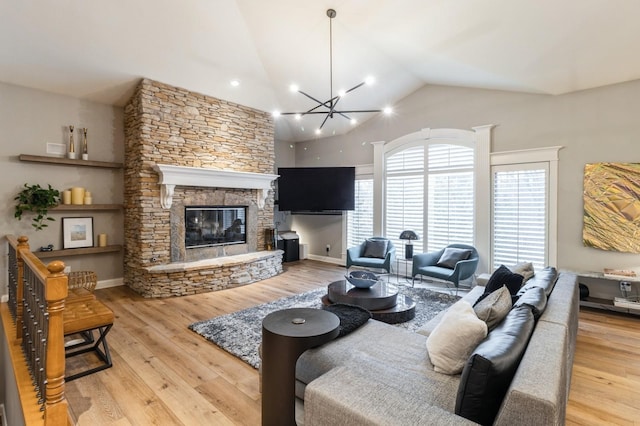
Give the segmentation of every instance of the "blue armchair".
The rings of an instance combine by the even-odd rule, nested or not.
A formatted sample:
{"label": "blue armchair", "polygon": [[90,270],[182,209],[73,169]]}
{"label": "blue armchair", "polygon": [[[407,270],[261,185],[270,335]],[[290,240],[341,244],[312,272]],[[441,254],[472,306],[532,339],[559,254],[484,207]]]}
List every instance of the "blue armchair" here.
{"label": "blue armchair", "polygon": [[[395,247],[391,241],[383,237],[372,237],[367,240],[358,246],[352,247],[347,250],[347,256],[346,265],[347,271],[352,266],[358,266],[366,268],[372,268],[383,269],[389,274],[391,270],[391,265],[395,258]],[[373,247],[367,247],[368,241],[372,241],[374,245],[378,242],[387,241],[386,250],[377,254],[379,257],[370,257],[366,255],[371,253]]]}
{"label": "blue armchair", "polygon": [[[474,274],[478,265],[478,252],[474,247],[462,244],[452,244],[442,249],[434,252],[418,254],[413,256],[412,279],[412,285],[417,275],[427,276],[453,283],[457,290],[459,286],[459,282],[469,278]],[[439,261],[446,249],[457,249],[468,250],[471,252],[466,259],[455,261],[455,255],[452,262],[451,260],[448,265],[438,265]]]}

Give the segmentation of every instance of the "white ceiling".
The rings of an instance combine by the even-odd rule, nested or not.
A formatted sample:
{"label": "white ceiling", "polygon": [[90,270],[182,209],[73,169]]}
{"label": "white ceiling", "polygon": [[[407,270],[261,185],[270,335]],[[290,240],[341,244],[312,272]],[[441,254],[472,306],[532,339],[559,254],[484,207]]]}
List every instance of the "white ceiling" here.
{"label": "white ceiling", "polygon": [[[374,109],[393,104],[425,84],[442,84],[554,94],[571,92],[640,78],[640,0],[174,0],[0,0],[0,81],[120,106],[124,105],[141,76],[266,111],[297,111],[312,108],[314,103],[287,88],[297,82],[301,90],[324,101],[329,98],[329,20],[325,11],[332,7],[338,12],[334,22],[333,92],[359,84],[368,74],[376,77],[376,85],[361,87],[339,102],[343,109]],[[277,139],[289,141],[313,139],[318,116],[297,122],[293,117],[282,117],[276,120]],[[337,116],[323,127],[323,136],[342,133],[352,128],[347,120]],[[378,114],[358,114],[360,123]],[[231,79],[239,79],[240,87],[230,87]]]}

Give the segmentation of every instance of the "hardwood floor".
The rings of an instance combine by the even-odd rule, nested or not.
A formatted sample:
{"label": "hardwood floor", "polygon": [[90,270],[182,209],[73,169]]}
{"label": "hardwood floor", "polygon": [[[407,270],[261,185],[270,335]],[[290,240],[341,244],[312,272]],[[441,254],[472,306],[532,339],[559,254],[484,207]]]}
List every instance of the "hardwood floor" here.
{"label": "hardwood floor", "polygon": [[[110,369],[67,383],[66,390],[72,416],[78,425],[226,425],[259,425],[261,408],[257,371],[186,328],[190,323],[250,307],[262,303],[323,286],[342,277],[345,268],[309,260],[285,264],[285,272],[277,277],[234,289],[177,298],[159,299],[144,299],[124,286],[96,291],[97,297],[114,310],[116,322],[108,337],[114,364]],[[567,424],[591,425],[612,424],[633,425],[640,415],[640,318],[591,311],[580,313],[580,324],[569,405],[567,411]],[[76,360],[68,360],[69,369],[77,368]]]}
{"label": "hardwood floor", "polygon": [[640,318],[635,316],[611,313],[588,309],[581,309],[579,327],[566,420],[568,425],[640,425]]}

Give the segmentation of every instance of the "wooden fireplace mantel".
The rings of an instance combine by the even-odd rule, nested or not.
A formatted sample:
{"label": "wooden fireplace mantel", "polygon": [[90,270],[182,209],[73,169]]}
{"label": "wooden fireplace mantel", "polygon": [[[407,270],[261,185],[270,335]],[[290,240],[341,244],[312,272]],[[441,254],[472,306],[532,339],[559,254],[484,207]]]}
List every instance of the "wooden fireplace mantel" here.
{"label": "wooden fireplace mantel", "polygon": [[265,202],[271,187],[271,182],[276,179],[279,175],[232,171],[192,167],[157,164],[152,167],[158,172],[161,189],[161,206],[166,209],[171,207],[175,186],[210,187],[241,189],[257,189],[257,204],[260,209],[264,208]]}

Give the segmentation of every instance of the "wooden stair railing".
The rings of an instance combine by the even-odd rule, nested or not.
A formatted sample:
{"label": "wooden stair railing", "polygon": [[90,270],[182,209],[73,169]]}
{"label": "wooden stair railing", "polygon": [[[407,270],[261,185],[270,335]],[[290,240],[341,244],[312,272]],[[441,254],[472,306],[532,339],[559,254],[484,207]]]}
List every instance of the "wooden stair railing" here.
{"label": "wooden stair railing", "polygon": [[[9,296],[8,309],[2,308],[2,317],[10,347],[12,354],[12,361],[26,425],[41,424],[48,426],[70,425],[67,401],[65,397],[65,357],[63,319],[64,306],[68,291],[68,278],[64,273],[64,263],[60,261],[53,261],[46,266],[29,249],[27,237],[6,236],[9,243]],[[15,335],[10,337],[5,317],[10,317],[15,321]],[[21,342],[22,354],[17,354],[18,342]],[[24,377],[27,369],[31,376],[30,380]],[[34,409],[34,404],[38,405],[39,417]],[[5,315],[5,311],[9,311],[10,315]]]}

